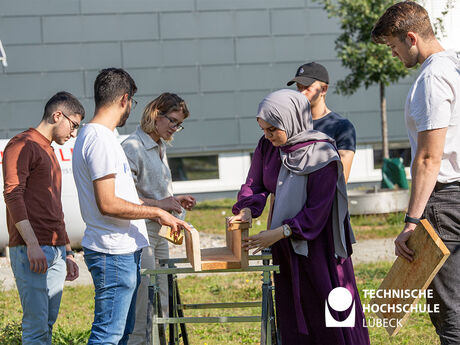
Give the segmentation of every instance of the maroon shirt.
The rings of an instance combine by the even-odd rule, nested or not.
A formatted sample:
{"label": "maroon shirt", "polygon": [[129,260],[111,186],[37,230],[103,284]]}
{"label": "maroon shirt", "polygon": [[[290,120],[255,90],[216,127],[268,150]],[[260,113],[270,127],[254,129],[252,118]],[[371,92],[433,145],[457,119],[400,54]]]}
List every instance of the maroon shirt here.
{"label": "maroon shirt", "polygon": [[9,235],[9,247],[26,244],[14,224],[26,219],[29,220],[40,245],[64,245],[69,243],[65,227],[61,201],[61,188],[62,180],[60,167],[50,141],[36,130],[32,128],[17,135],[10,140],[4,151],[3,163],[4,197],[7,210],[7,224]]}

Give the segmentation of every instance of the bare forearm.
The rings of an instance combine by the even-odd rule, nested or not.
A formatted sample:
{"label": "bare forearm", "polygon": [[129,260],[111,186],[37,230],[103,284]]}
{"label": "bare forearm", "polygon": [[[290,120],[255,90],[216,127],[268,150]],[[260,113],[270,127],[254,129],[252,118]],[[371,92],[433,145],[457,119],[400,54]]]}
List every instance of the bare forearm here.
{"label": "bare forearm", "polygon": [[140,198],[140,199],[146,207],[147,206],[160,207],[158,203],[158,200],[153,199],[149,198]]}
{"label": "bare forearm", "polygon": [[17,229],[27,246],[39,245],[39,244],[29,220],[27,219],[23,219],[25,220],[20,221],[17,223],[15,225]]}
{"label": "bare forearm", "polygon": [[343,167],[343,170],[345,181],[347,184],[350,173],[352,165],[352,162],[355,154],[353,151],[349,150],[339,150],[339,153]]}
{"label": "bare forearm", "polygon": [[412,217],[420,218],[422,215],[428,200],[435,186],[439,172],[441,159],[417,157],[417,155],[412,166],[412,180],[411,195],[408,210],[408,215]]}
{"label": "bare forearm", "polygon": [[111,202],[100,206],[100,210],[103,215],[105,215],[123,219],[150,219],[159,217],[163,211],[157,207],[142,205],[135,204],[120,198],[116,197]]}

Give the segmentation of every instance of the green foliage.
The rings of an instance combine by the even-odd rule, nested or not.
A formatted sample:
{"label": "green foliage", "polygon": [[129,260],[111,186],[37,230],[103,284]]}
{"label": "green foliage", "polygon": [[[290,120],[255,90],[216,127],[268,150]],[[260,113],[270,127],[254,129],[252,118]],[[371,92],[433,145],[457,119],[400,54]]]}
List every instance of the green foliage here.
{"label": "green foliage", "polygon": [[[71,328],[64,328],[60,326],[53,330],[52,343],[55,345],[81,345],[86,344],[90,334],[90,329],[84,330],[75,330]],[[22,341],[21,321],[9,321],[0,331],[0,344],[15,345],[21,345]]]}
{"label": "green foliage", "polygon": [[343,66],[348,68],[351,72],[344,79],[337,82],[336,89],[337,93],[347,95],[353,94],[363,84],[366,89],[373,84],[383,84],[387,86],[408,75],[409,71],[405,67],[398,59],[392,57],[390,49],[385,45],[374,43],[371,38],[371,32],[374,25],[387,8],[396,2],[392,0],[313,0],[321,4],[330,17],[335,17],[339,19],[342,32],[336,40],[335,44],[338,57],[341,61]]}
{"label": "green foliage", "polygon": [[58,326],[53,332],[53,336],[52,343],[58,345],[81,345],[86,344],[88,339],[90,335],[90,329],[85,330],[81,331],[78,330],[68,329]]}
{"label": "green foliage", "polygon": [[0,329],[0,344],[19,345],[21,345],[21,337],[22,333],[21,328],[21,323],[16,321],[16,322],[12,321],[10,322],[9,322],[4,326]]}
{"label": "green foliage", "polygon": [[[261,273],[236,273],[234,274],[190,275],[183,276],[178,280],[183,304],[255,301],[261,301]],[[92,302],[94,295],[93,286],[80,286],[75,288],[65,287],[58,320],[53,331],[53,345],[81,345],[86,344],[90,330],[94,307]],[[260,344],[260,323],[233,323],[217,324],[186,324],[191,344],[209,345],[222,344],[229,345],[252,344]],[[408,344],[427,345],[440,344],[437,336],[427,313],[413,313],[406,324],[397,336],[390,338],[384,328],[378,327],[369,328],[371,343],[375,345],[397,345]],[[20,320],[22,315],[17,291],[10,290],[0,293],[0,345],[21,345],[21,333]],[[364,298],[362,289],[376,289],[384,278],[391,267],[391,263],[385,262],[355,265],[355,276],[362,303],[369,303],[369,298]],[[260,315],[261,307],[254,308],[185,310],[185,316],[239,316]],[[367,313],[367,319],[375,316]],[[398,218],[396,213],[393,217]]]}

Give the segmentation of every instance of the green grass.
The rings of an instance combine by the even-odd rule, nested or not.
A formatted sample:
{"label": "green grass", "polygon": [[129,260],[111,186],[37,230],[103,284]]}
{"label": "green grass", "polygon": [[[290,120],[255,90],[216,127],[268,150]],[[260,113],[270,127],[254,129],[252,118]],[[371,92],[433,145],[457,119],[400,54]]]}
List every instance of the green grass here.
{"label": "green grass", "polygon": [[[58,319],[54,327],[53,336],[53,345],[77,345],[86,344],[93,319],[94,303],[94,290],[92,286],[79,286],[77,287],[66,287],[64,291]],[[16,289],[0,292],[0,344],[11,345],[21,344],[20,340],[20,324],[22,316],[22,311],[18,294]]]}
{"label": "green grass", "polygon": [[[198,230],[207,233],[224,235],[225,231],[225,217],[232,215],[232,207],[235,202],[235,199],[223,199],[219,200],[199,202],[193,210],[187,213],[186,220],[192,224]],[[352,216],[351,221],[355,235],[358,240],[381,238],[393,238],[397,236],[404,226],[404,214],[403,212],[378,215]],[[268,215],[268,207],[266,207],[262,215],[257,219],[253,221],[253,226],[250,230],[250,234],[255,234],[262,230],[266,230],[266,222]]]}
{"label": "green grass", "polygon": [[[261,278],[259,273],[249,273],[247,274],[218,274],[205,276],[191,275],[179,279],[179,286],[183,303],[197,303],[247,301],[256,301],[261,299]],[[74,345],[85,344],[93,317],[93,288],[89,286],[65,289],[58,320],[55,327],[54,345]],[[260,332],[260,323],[228,323],[226,324],[187,324],[190,343],[196,345],[200,344],[215,345],[259,344]],[[428,314],[419,313],[410,315],[409,320],[397,336],[390,338],[383,328],[369,328],[371,344],[376,345],[399,344],[416,345],[428,345],[439,344],[439,340],[430,322]],[[0,344],[16,345],[19,334],[18,327],[21,317],[21,310],[18,295],[15,290],[3,291],[0,295]],[[390,268],[391,264],[383,262],[373,264],[359,265],[355,267],[355,271],[358,288],[362,296],[362,289],[376,289]],[[260,315],[260,308],[233,309],[185,310],[185,316],[213,316]],[[369,303],[367,299],[362,299],[362,303]],[[366,315],[368,319],[372,315]]]}

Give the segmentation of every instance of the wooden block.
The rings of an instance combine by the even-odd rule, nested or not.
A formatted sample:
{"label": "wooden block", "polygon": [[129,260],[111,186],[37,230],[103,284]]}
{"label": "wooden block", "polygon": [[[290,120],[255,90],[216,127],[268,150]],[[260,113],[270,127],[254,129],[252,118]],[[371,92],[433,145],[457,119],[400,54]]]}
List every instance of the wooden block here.
{"label": "wooden block", "polygon": [[[238,229],[230,230],[231,226],[230,227],[227,220],[226,223],[226,247],[200,249],[199,234],[194,228],[192,232],[185,231],[185,236],[187,259],[192,265],[195,271],[219,269],[244,268],[249,266],[248,252],[242,249],[242,237],[247,237],[249,231],[246,227],[250,223],[238,223]],[[241,224],[243,226],[239,228]]]}
{"label": "wooden block", "polygon": [[177,237],[172,234],[171,227],[163,225],[160,229],[159,233],[159,236],[163,237],[167,240],[176,245],[181,245],[183,242],[184,236],[182,232],[181,232],[179,236]]}
{"label": "wooden block", "polygon": [[[241,246],[242,245],[242,241],[240,241],[240,244],[239,249],[241,253],[240,261],[241,263],[241,268],[247,268],[249,265],[249,254],[247,250],[243,250]],[[249,230],[247,229],[243,230],[241,230],[241,238],[247,238],[249,235]]]}
{"label": "wooden block", "polygon": [[186,253],[188,261],[190,262],[195,272],[196,271],[202,271],[201,256],[200,247],[199,232],[191,225],[192,230],[190,231],[184,229],[185,234],[186,246]]}
{"label": "wooden block", "polygon": [[[404,258],[398,257],[395,261],[389,272],[380,285],[379,290],[395,291],[398,290],[417,290],[417,293],[426,289],[449,256],[450,252],[427,220],[423,219],[417,226],[415,230],[407,242],[407,246],[415,252],[414,259],[411,263]],[[389,325],[386,329],[390,336],[395,336],[408,319],[410,312],[405,313],[404,311],[383,313],[379,311],[376,314],[384,320],[386,319]],[[414,305],[418,303],[419,299],[411,296],[408,298],[375,298],[371,300],[370,304],[385,305]],[[399,324],[394,321],[390,322],[388,320],[400,320]]]}
{"label": "wooden block", "polygon": [[[251,226],[249,222],[247,222],[235,221],[228,225],[228,230],[230,231],[239,230],[249,229]],[[228,222],[226,223],[228,224]]]}
{"label": "wooden block", "polygon": [[204,261],[206,262],[202,262],[202,269],[205,270],[228,269],[236,269],[241,268],[241,264],[240,262],[232,261]]}

